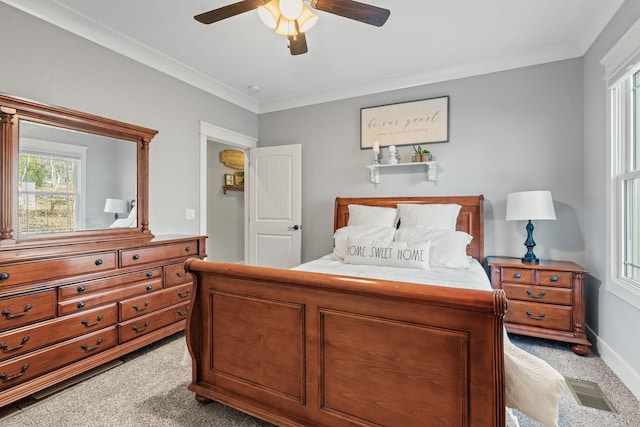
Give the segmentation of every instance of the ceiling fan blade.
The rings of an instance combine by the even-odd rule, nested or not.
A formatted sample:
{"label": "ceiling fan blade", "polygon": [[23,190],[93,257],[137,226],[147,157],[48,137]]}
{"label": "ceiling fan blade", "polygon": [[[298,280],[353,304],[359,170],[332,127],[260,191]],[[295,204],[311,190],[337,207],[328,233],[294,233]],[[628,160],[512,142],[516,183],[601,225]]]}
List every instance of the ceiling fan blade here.
{"label": "ceiling fan blade", "polygon": [[296,55],[303,54],[308,52],[305,33],[299,33],[293,36],[288,36],[289,44],[291,55]]}
{"label": "ceiling fan blade", "polygon": [[194,16],[194,19],[204,24],[210,24],[257,8],[265,3],[263,0],[246,0],[235,3],[216,9]]}
{"label": "ceiling fan blade", "polygon": [[366,4],[350,0],[318,0],[311,3],[316,9],[361,22],[379,27],[384,25],[390,14],[389,10]]}

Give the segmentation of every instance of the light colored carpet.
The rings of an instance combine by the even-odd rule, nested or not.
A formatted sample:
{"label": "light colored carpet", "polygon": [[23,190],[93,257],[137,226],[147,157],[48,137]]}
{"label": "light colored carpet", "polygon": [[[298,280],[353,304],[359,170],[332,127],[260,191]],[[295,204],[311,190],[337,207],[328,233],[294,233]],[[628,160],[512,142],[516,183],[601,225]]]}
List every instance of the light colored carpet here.
{"label": "light colored carpet", "polygon": [[[184,358],[186,345],[183,334],[177,334],[160,342],[122,358],[125,363],[42,400],[0,420],[0,426],[95,427],[164,426],[201,427],[267,427],[269,424],[217,403],[200,404],[195,401],[193,393],[187,390],[191,375],[190,362]],[[578,405],[568,388],[562,396],[560,422],[560,427],[623,426],[637,426],[640,419],[640,406],[638,401],[620,381],[596,355],[581,357],[573,354],[565,344],[531,338],[513,336],[512,340],[515,344],[545,360],[567,377],[597,382],[620,414],[614,414]],[[522,427],[536,427],[540,425],[517,413]]]}

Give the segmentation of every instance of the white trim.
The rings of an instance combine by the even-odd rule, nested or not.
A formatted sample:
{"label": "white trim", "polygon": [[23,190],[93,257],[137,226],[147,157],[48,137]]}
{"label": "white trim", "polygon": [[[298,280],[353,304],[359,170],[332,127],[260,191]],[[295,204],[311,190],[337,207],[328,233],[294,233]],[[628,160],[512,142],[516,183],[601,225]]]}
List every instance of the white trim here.
{"label": "white trim", "polygon": [[[257,147],[258,139],[253,137],[224,128],[202,121],[201,120],[200,125],[200,202],[199,229],[201,235],[207,235],[207,159],[208,141],[211,140],[236,147],[246,150]],[[248,259],[248,203],[248,192],[244,192],[245,201],[245,259]],[[247,163],[249,157],[245,155],[245,171],[248,170]],[[245,178],[245,187],[247,184],[248,179]]]}
{"label": "white trim", "polygon": [[626,363],[624,359],[616,352],[603,340],[599,336],[594,333],[594,331],[587,327],[589,334],[596,338],[596,346],[602,360],[620,379],[630,391],[634,394],[636,398],[640,399],[640,373],[635,371],[632,366]]}
{"label": "white trim", "polygon": [[640,50],[640,21],[638,19],[601,60],[600,63],[605,66],[605,79],[612,83],[619,80],[628,72],[627,68],[633,63],[635,63],[639,60]]}

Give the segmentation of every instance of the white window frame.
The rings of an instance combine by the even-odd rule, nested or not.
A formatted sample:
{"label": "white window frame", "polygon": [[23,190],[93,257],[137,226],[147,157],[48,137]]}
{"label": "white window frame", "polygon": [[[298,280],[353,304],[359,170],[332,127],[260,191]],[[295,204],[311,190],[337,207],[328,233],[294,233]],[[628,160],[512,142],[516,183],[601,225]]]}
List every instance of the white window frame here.
{"label": "white window frame", "polygon": [[608,92],[607,97],[607,174],[608,178],[606,192],[608,206],[606,222],[607,226],[606,253],[606,289],[636,307],[640,309],[640,284],[623,276],[625,242],[623,237],[624,223],[623,180],[640,176],[640,171],[629,172],[625,161],[630,161],[625,148],[629,146],[628,140],[634,137],[631,133],[633,120],[632,114],[633,110],[631,92],[631,76],[640,70],[640,19],[619,40],[600,62],[604,65]]}
{"label": "white window frame", "polygon": [[77,185],[76,191],[78,195],[76,218],[76,230],[86,228],[86,195],[84,189],[86,185],[86,158],[88,147],[36,139],[28,138],[20,138],[20,145],[21,150],[38,152],[41,153],[78,158],[80,163],[78,172],[79,178]]}

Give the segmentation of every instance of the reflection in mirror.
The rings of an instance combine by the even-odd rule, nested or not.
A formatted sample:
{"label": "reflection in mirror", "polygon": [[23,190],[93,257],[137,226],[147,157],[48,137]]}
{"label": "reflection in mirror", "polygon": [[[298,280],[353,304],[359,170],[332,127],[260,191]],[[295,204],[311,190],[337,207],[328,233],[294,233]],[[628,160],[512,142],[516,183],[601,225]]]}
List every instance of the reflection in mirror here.
{"label": "reflection in mirror", "polygon": [[[137,227],[136,209],[132,209],[136,198],[137,174],[136,144],[128,141],[21,120],[19,130],[18,211],[18,234],[23,235],[105,229],[112,227]],[[107,199],[125,200],[127,206],[119,209],[119,219],[114,221],[114,212],[104,212]]]}

